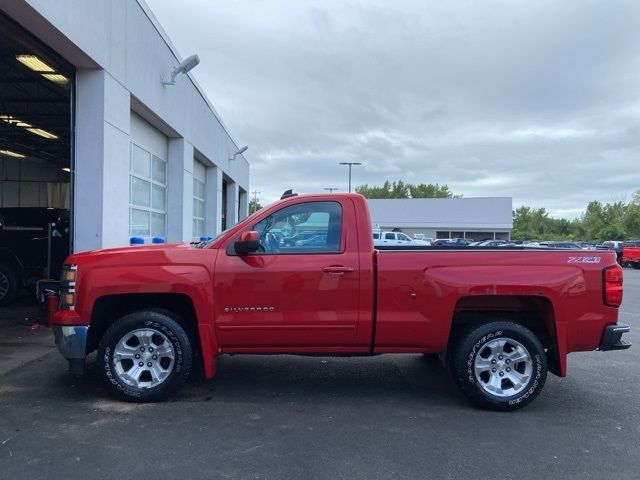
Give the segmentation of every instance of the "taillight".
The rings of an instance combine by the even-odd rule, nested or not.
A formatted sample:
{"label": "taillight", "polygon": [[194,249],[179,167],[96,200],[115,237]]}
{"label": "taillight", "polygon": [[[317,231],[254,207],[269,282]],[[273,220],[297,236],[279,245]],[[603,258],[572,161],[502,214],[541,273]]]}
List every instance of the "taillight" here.
{"label": "taillight", "polygon": [[605,306],[606,305],[613,307],[618,307],[621,305],[623,297],[623,273],[622,269],[618,264],[605,269],[603,273],[603,293]]}

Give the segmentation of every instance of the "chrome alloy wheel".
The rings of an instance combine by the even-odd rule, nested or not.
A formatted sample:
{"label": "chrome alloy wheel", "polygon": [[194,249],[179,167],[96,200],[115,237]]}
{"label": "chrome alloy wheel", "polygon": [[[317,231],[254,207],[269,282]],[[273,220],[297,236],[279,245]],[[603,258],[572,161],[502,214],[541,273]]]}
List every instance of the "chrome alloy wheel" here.
{"label": "chrome alloy wheel", "polygon": [[165,381],[172,371],[175,363],[175,354],[174,347],[165,335],[157,330],[148,328],[131,331],[121,338],[114,350],[112,361],[115,374],[128,386],[139,388],[153,388]]}
{"label": "chrome alloy wheel", "polygon": [[490,395],[501,397],[505,397],[519,394],[526,388],[533,372],[533,361],[529,352],[520,342],[505,337],[492,340],[483,345],[474,360],[474,371],[476,379],[483,390]]}

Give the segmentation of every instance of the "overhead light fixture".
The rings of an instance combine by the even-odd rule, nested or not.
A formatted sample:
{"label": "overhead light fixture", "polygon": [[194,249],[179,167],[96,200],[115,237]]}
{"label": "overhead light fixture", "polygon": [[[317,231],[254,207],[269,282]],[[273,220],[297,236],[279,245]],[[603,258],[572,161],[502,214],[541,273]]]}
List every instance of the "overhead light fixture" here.
{"label": "overhead light fixture", "polygon": [[52,133],[42,129],[38,128],[25,128],[29,131],[34,134],[42,137],[48,139],[57,139],[60,138],[56,135]]}
{"label": "overhead light fixture", "polygon": [[11,125],[24,128],[28,131],[34,134],[42,137],[48,139],[56,139],[60,138],[56,135],[43,129],[34,127],[30,124],[10,115],[0,115],[0,120]]}
{"label": "overhead light fixture", "polygon": [[59,85],[65,85],[69,83],[69,78],[61,74],[55,73],[42,73],[41,75],[48,80]]}
{"label": "overhead light fixture", "polygon": [[15,118],[11,116],[5,115],[0,115],[0,120],[4,121],[6,123],[20,127],[24,128],[28,128],[33,126],[32,125]]}
{"label": "overhead light fixture", "polygon": [[23,154],[10,150],[6,150],[2,149],[1,151],[0,149],[0,154],[6,156],[16,158],[25,158],[27,157]]}
{"label": "overhead light fixture", "polygon": [[174,68],[170,75],[170,80],[161,82],[164,85],[175,85],[176,78],[178,74],[185,74],[197,66],[200,62],[198,55],[192,55],[181,62],[178,66]]}
{"label": "overhead light fixture", "polygon": [[54,69],[38,57],[35,55],[30,55],[22,54],[20,55],[16,55],[16,60],[17,60],[32,70],[36,72],[43,73],[53,73],[56,71]]}
{"label": "overhead light fixture", "polygon": [[248,150],[248,146],[243,146],[243,147],[236,151],[233,155],[229,160],[232,161],[239,155],[241,155]]}
{"label": "overhead light fixture", "polygon": [[64,167],[63,166],[62,171],[69,173],[71,172],[71,169],[68,167]]}

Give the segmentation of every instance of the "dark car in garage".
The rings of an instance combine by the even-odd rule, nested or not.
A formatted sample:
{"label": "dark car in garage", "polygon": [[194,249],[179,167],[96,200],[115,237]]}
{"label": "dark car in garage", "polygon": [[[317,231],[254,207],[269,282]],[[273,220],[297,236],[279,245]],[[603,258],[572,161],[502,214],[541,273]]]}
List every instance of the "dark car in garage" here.
{"label": "dark car in garage", "polygon": [[40,278],[59,278],[61,265],[69,252],[69,210],[35,207],[23,208],[14,207],[10,208],[0,208],[0,306],[11,304],[21,288],[34,286]]}

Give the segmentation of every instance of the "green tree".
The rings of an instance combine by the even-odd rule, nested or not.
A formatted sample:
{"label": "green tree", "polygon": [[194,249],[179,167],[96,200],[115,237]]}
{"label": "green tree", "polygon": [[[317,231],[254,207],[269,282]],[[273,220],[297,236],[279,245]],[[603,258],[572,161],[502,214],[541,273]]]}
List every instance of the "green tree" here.
{"label": "green tree", "polygon": [[409,194],[411,198],[459,198],[463,195],[456,195],[451,192],[447,184],[439,185],[438,183],[434,184],[426,184],[422,183],[416,185],[408,184]]}
{"label": "green tree", "polygon": [[628,236],[626,231],[621,225],[617,224],[611,224],[606,226],[605,226],[600,230],[595,238],[597,241],[602,242],[609,240],[617,240],[626,239]]}
{"label": "green tree", "polygon": [[249,210],[249,214],[252,214],[261,209],[262,207],[258,201],[253,199],[251,200],[250,201],[248,206]]}
{"label": "green tree", "polygon": [[370,199],[399,198],[457,198],[462,196],[453,194],[446,184],[441,185],[437,184],[416,184],[404,183],[402,180],[392,181],[387,180],[380,186],[370,186],[367,184],[356,187],[356,192]]}

